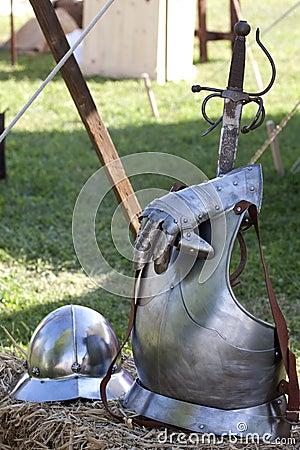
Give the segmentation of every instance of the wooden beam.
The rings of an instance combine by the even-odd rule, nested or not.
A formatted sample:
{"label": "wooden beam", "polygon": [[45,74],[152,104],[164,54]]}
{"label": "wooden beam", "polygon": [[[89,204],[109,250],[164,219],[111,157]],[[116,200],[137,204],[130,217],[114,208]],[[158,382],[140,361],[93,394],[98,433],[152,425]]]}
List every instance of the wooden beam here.
{"label": "wooden beam", "polygon": [[[98,112],[90,92],[74,55],[72,55],[66,62],[60,71],[76,106],[80,116],[85,126],[100,162],[106,169],[106,173],[119,203],[121,203],[123,212],[131,231],[135,238],[139,228],[138,216],[141,210],[140,206],[130,182],[126,175],[124,168],[108,132]],[[59,62],[70,48],[62,28],[57,17],[52,4],[50,0],[29,0],[33,8],[34,12],[56,62]]]}

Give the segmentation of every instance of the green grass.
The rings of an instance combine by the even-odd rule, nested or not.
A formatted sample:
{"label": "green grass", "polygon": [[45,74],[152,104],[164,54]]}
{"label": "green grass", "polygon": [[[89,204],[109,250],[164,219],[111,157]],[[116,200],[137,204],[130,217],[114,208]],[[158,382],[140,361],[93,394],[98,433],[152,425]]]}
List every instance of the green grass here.
{"label": "green grass", "polygon": [[[20,345],[26,346],[34,329],[45,315],[59,306],[69,303],[83,304],[99,311],[110,320],[120,339],[124,336],[129,312],[130,299],[111,294],[95,285],[83,272],[76,256],[72,241],[72,214],[77,197],[86,180],[99,168],[99,163],[72,101],[61,77],[57,75],[18,123],[6,139],[7,180],[0,183],[0,273],[0,322],[9,330]],[[160,114],[159,122],[153,120],[142,80],[113,80],[94,77],[88,79],[88,84],[103,120],[108,128],[120,156],[144,152],[163,152],[183,157],[197,166],[209,177],[214,177],[215,173],[219,135],[219,128],[203,139],[199,135],[207,127],[200,114],[202,95],[193,96],[188,82],[168,83],[163,86],[152,83]],[[272,281],[290,330],[293,349],[299,352],[300,327],[299,296],[300,283],[299,220],[299,173],[293,175],[289,169],[300,155],[299,136],[300,116],[297,112],[280,135],[279,140],[282,159],[286,172],[282,179],[275,172],[270,149],[260,159],[264,173],[264,198],[260,222],[263,243]],[[300,66],[296,44],[299,40],[300,7],[261,37],[273,56],[277,67],[277,80],[272,90],[265,98],[267,117],[278,124],[299,99],[298,77]],[[49,54],[32,56],[19,55],[17,67],[11,67],[9,52],[0,50],[0,109],[6,110],[6,123],[10,122],[54,66],[52,58]],[[256,316],[269,320],[270,316],[256,241],[253,230],[246,233],[249,250],[249,262],[240,286],[235,289],[238,297]],[[209,63],[200,65],[197,44],[195,42],[195,62],[197,66],[197,82],[203,85],[226,87],[230,53],[229,42],[209,42]],[[117,204],[111,192],[101,206],[101,216],[97,219],[98,238],[111,265],[124,273],[132,274],[131,263],[116,253],[110,235],[110,222]],[[244,15],[254,30],[258,25],[263,32],[295,2],[289,0],[283,3],[243,1]],[[266,127],[262,127],[240,138],[237,166],[246,164],[267,138]],[[131,181],[136,190],[152,187],[169,188],[171,183],[169,178],[150,175],[133,177]],[[227,29],[216,9],[216,0],[208,11],[208,24],[210,29]],[[266,85],[271,75],[265,58],[253,43],[252,48]],[[245,88],[250,91],[257,91],[250,65],[248,61]],[[210,103],[209,115],[216,118],[221,114],[221,102]],[[7,18],[0,18],[0,37],[3,41],[8,34]],[[243,122],[250,123],[253,113],[252,106],[244,109]],[[0,329],[0,345],[9,347],[10,341]],[[252,32],[249,42],[254,40]]]}

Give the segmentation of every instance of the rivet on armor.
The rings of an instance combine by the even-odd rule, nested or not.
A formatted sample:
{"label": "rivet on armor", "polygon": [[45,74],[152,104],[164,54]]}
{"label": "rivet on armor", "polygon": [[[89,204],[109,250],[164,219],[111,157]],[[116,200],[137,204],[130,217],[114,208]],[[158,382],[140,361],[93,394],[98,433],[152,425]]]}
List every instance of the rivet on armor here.
{"label": "rivet on armor", "polygon": [[250,191],[254,191],[255,189],[254,185],[253,187],[252,185],[250,188]]}
{"label": "rivet on armor", "polygon": [[187,234],[187,237],[190,237],[191,235],[191,233],[189,231]]}
{"label": "rivet on armor", "polygon": [[248,170],[251,171],[252,171],[252,167],[248,167]]}
{"label": "rivet on armor", "polygon": [[237,180],[236,182],[235,180],[233,183],[234,186],[237,186],[238,184]]}
{"label": "rivet on armor", "polygon": [[200,220],[202,219],[203,215],[201,214],[199,214],[198,217]]}
{"label": "rivet on armor", "polygon": [[222,186],[218,186],[217,190],[220,191],[222,190]]}
{"label": "rivet on armor", "polygon": [[206,426],[202,424],[200,425],[199,426],[200,429],[204,429],[205,427]]}
{"label": "rivet on armor", "polygon": [[220,208],[219,204],[218,206],[217,204],[215,207],[216,210],[219,210]]}
{"label": "rivet on armor", "polygon": [[237,212],[241,212],[242,208],[239,206],[236,208]]}
{"label": "rivet on armor", "polygon": [[178,221],[177,219],[176,219],[174,219],[174,223],[176,223],[177,225]]}
{"label": "rivet on armor", "polygon": [[81,369],[81,365],[77,362],[74,362],[71,367],[71,370],[75,373],[79,373]]}
{"label": "rivet on armor", "polygon": [[278,404],[281,404],[282,402],[281,398],[280,400],[279,398],[277,401]]}
{"label": "rivet on armor", "polygon": [[37,367],[33,367],[32,372],[33,375],[38,376],[40,375],[40,369]]}
{"label": "rivet on armor", "polygon": [[170,286],[170,289],[174,289],[174,285],[172,283]]}
{"label": "rivet on armor", "polygon": [[194,249],[190,249],[190,253],[194,253]]}
{"label": "rivet on armor", "polygon": [[185,217],[183,220],[184,223],[187,223],[188,221],[187,217],[186,219]]}

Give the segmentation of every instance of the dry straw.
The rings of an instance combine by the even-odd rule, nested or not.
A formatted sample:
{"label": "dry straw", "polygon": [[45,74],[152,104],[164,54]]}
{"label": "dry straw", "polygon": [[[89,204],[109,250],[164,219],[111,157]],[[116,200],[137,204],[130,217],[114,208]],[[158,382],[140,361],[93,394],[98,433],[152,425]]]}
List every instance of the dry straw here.
{"label": "dry straw", "polygon": [[[236,449],[252,450],[257,449],[264,450],[283,449],[290,450],[299,449],[300,441],[300,427],[295,429],[292,436],[295,440],[295,444],[286,445],[242,443],[234,444],[226,442],[217,445],[209,443],[197,445],[189,443],[189,434],[182,434],[179,439],[187,444],[177,444],[175,439],[162,439],[162,432],[166,433],[165,429],[149,429],[131,424],[133,414],[123,408],[120,401],[111,401],[110,406],[114,411],[124,416],[124,422],[120,423],[112,419],[103,407],[101,401],[88,401],[78,400],[67,403],[58,402],[48,403],[20,402],[10,397],[8,393],[10,388],[16,381],[24,370],[22,359],[14,352],[2,349],[0,353],[0,450],[28,450],[44,450],[115,449],[176,449],[195,448],[215,450]],[[134,375],[135,369],[132,357],[127,355],[124,359],[124,367]],[[169,435],[175,430],[167,430]]]}

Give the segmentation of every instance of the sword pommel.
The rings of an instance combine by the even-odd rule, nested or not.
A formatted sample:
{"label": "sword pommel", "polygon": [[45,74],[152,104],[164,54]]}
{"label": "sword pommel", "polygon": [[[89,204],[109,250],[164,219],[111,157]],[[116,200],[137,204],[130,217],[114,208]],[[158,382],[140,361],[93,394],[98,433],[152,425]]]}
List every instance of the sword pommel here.
{"label": "sword pommel", "polygon": [[240,21],[235,24],[234,29],[236,36],[233,51],[228,82],[228,89],[242,91],[243,89],[243,85],[245,65],[245,37],[249,34],[251,29],[249,24],[245,21]]}

